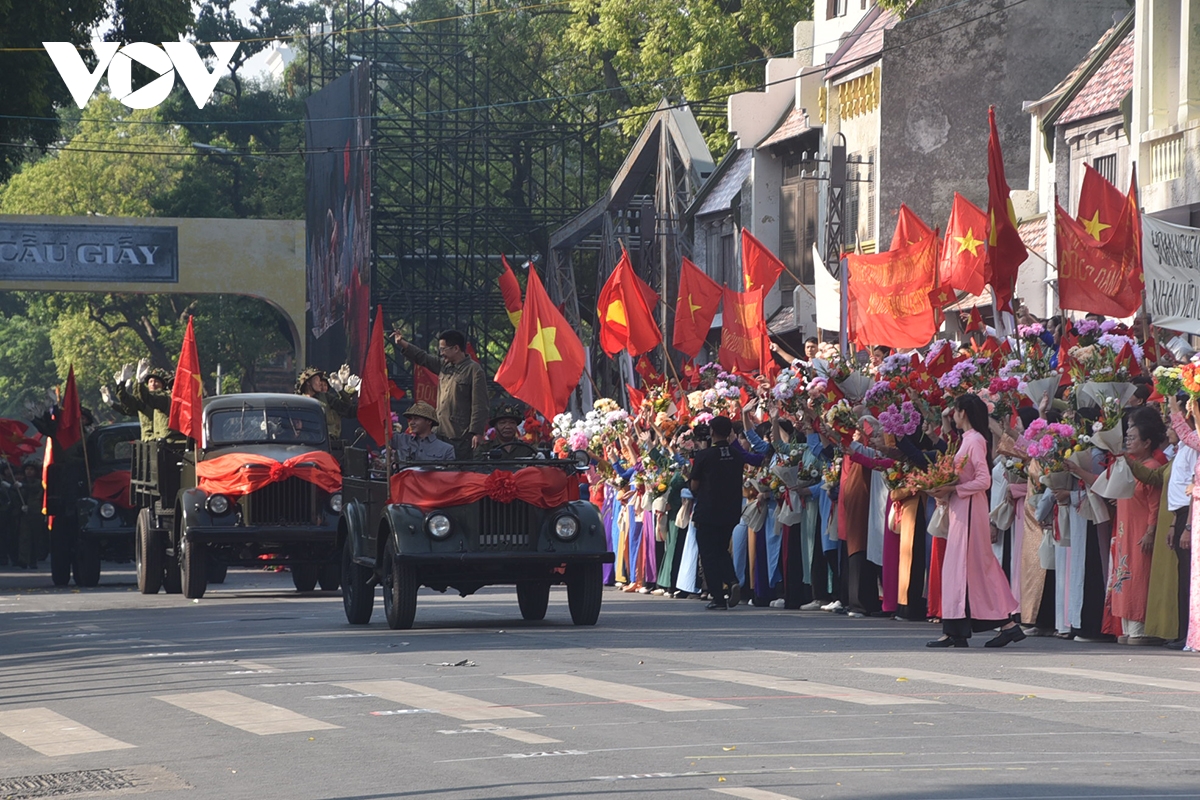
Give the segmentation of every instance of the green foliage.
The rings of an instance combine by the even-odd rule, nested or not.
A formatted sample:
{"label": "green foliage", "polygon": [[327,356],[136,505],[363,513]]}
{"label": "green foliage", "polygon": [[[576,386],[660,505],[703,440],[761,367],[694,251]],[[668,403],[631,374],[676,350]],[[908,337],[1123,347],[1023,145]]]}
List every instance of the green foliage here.
{"label": "green foliage", "polygon": [[175,41],[179,35],[187,31],[193,21],[191,10],[191,0],[114,0],[115,26],[105,36],[106,40],[126,43],[142,41],[155,43],[160,42]]}
{"label": "green foliage", "polygon": [[890,10],[896,13],[903,17],[909,9],[918,5],[920,0],[877,0],[877,5],[886,10]]}
{"label": "green foliage", "polygon": [[[46,388],[58,383],[50,340],[50,327],[23,315],[0,312],[0,418],[28,418],[28,405],[42,402]],[[11,298],[10,294],[5,296],[5,302]]]}

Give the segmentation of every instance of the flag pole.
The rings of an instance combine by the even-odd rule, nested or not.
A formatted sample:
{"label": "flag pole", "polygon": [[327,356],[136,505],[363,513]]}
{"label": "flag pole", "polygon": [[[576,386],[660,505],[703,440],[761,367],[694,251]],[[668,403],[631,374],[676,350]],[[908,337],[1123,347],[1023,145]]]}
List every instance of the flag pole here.
{"label": "flag pole", "polygon": [[92,481],[86,435],[84,429],[82,414],[82,405],[79,417],[79,427],[80,439],[82,447],[85,467],[85,473],[89,494],[91,493]]}

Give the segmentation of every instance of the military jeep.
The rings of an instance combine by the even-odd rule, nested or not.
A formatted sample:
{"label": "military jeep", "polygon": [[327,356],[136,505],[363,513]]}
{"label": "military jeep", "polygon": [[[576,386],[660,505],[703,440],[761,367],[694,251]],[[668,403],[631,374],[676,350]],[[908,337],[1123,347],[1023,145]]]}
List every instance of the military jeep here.
{"label": "military jeep", "polygon": [[[230,566],[288,566],[297,590],[336,589],[340,578],[337,535],[342,506],[341,491],[328,491],[295,475],[281,474],[255,490],[243,493],[206,491],[197,479],[198,465],[232,455],[223,462],[248,474],[260,469],[274,473],[285,462],[316,450],[328,454],[330,446],[323,407],[313,398],[282,394],[233,394],[207,399],[203,412],[203,443],[186,447],[163,442],[138,443],[133,461],[131,485],[134,502],[138,507],[135,542],[139,591],[153,595],[162,587],[190,598],[202,597],[215,570],[222,574]],[[236,456],[254,456],[238,464]],[[313,466],[302,460],[296,467]]]}
{"label": "military jeep", "polygon": [[[594,625],[599,617],[603,586],[603,565],[612,561],[597,508],[579,495],[578,463],[566,460],[491,459],[484,461],[457,461],[403,465],[393,477],[372,470],[366,450],[346,449],[344,480],[345,506],[338,533],[342,556],[342,592],[345,614],[350,624],[367,624],[372,616],[376,585],[382,585],[384,613],[390,629],[409,629],[414,623],[419,587],[426,586],[442,593],[451,588],[465,597],[489,585],[515,585],[520,615],[527,620],[544,619],[552,585],[566,584],[571,620],[577,625]],[[514,486],[528,478],[556,487],[538,505],[514,495]],[[422,485],[439,487],[423,496]],[[396,494],[400,485],[409,486],[402,497]]]}

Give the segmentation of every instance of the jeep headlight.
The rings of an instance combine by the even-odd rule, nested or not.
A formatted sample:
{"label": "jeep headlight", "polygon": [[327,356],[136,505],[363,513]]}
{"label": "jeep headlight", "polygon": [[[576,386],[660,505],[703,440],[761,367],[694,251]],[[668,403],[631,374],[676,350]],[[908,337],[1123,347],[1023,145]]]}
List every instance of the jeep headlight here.
{"label": "jeep headlight", "polygon": [[427,517],[425,527],[430,536],[438,540],[443,540],[449,537],[452,528],[450,519],[445,515],[438,512]]}
{"label": "jeep headlight", "polygon": [[329,499],[329,504],[330,510],[334,513],[340,514],[343,509],[343,498],[342,493],[338,492],[331,495]]}
{"label": "jeep headlight", "polygon": [[106,502],[99,506],[99,514],[102,519],[108,520],[114,518],[116,514],[116,508],[112,503]]}
{"label": "jeep headlight", "polygon": [[220,494],[215,494],[207,499],[207,507],[210,512],[216,515],[221,515],[227,513],[230,507],[229,499],[225,496]]}
{"label": "jeep headlight", "polygon": [[568,542],[573,540],[578,537],[580,530],[580,525],[579,521],[575,516],[568,514],[563,514],[556,519],[554,523],[554,535],[561,541]]}

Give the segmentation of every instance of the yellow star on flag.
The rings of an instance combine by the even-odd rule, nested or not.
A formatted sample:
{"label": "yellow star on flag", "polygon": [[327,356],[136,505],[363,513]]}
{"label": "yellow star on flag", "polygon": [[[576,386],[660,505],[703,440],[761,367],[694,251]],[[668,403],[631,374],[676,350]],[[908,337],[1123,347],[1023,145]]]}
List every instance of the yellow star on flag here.
{"label": "yellow star on flag", "polygon": [[610,322],[627,327],[628,325],[626,312],[623,303],[620,299],[614,299],[608,306],[605,312],[605,321]]}
{"label": "yellow star on flag", "polygon": [[1097,209],[1091,219],[1081,219],[1080,221],[1087,233],[1093,237],[1096,241],[1100,241],[1100,235],[1103,230],[1113,227],[1111,225],[1103,223],[1099,221],[1099,209]]}
{"label": "yellow star on flag", "polygon": [[694,304],[693,295],[689,292],[687,299],[688,301],[689,313],[692,320],[694,323],[694,312],[702,307]]}
{"label": "yellow star on flag", "polygon": [[542,356],[544,363],[548,364],[558,361],[562,361],[562,357],[555,343],[557,333],[557,329],[553,327],[547,328],[543,327],[539,319],[537,323],[537,330],[529,344],[530,350],[537,350]]}
{"label": "yellow star on flag", "polygon": [[978,248],[984,244],[981,240],[976,240],[973,235],[973,228],[969,227],[965,236],[961,237],[952,237],[959,245],[958,253],[969,251],[973,257],[978,256]]}

